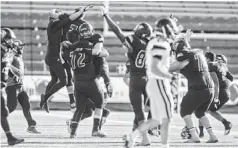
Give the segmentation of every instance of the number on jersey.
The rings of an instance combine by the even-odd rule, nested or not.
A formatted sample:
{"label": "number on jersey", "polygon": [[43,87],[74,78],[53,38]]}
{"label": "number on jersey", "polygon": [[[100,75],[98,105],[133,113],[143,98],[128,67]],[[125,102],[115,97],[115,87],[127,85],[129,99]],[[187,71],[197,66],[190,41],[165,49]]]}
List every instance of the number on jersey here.
{"label": "number on jersey", "polygon": [[143,68],[145,65],[145,51],[141,50],[137,55],[135,62],[135,66],[138,68]]}
{"label": "number on jersey", "polygon": [[85,66],[85,62],[84,61],[85,57],[85,53],[80,53],[76,52],[78,53],[72,52],[70,52],[71,62],[72,69],[80,68]]}

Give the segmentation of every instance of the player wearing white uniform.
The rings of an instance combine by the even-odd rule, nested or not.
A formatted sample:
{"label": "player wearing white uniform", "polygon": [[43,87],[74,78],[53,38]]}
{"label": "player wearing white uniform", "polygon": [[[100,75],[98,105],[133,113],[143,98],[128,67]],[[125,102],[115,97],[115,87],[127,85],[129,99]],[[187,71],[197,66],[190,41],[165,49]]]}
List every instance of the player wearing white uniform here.
{"label": "player wearing white uniform", "polygon": [[172,116],[173,106],[173,100],[171,92],[170,80],[173,74],[169,73],[170,58],[171,50],[170,43],[175,37],[178,32],[179,34],[179,28],[177,24],[177,20],[172,16],[167,18],[163,18],[156,22],[156,30],[158,31],[159,35],[148,43],[146,50],[146,61],[148,81],[146,87],[147,94],[150,99],[150,106],[152,117],[152,119],[148,120],[139,126],[135,131],[128,135],[124,136],[125,146],[127,148],[132,147],[136,138],[141,134],[147,131],[147,130],[156,126],[159,124],[161,125],[161,139],[162,147],[167,148],[169,147],[168,142],[168,137],[170,120]]}

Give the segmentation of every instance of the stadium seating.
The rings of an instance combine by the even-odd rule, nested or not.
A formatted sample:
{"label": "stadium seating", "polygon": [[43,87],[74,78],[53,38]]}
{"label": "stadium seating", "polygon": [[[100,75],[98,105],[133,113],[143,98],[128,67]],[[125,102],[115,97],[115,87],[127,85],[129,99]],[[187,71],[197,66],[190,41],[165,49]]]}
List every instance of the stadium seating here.
{"label": "stadium seating", "polygon": [[[130,1],[111,1],[109,5],[110,15],[121,28],[126,31],[131,31],[139,22],[149,22],[153,27],[155,21],[162,16],[167,16],[172,13],[177,17],[185,28],[190,28],[196,32],[227,33],[238,33],[238,25],[237,21],[238,11],[238,2],[234,1],[218,1],[214,2],[210,1],[141,1],[134,2]],[[27,44],[25,48],[24,60],[26,61],[27,70],[31,73],[37,73],[45,69],[42,63],[46,49],[46,29],[48,22],[48,13],[50,9],[58,8],[72,14],[74,8],[78,8],[80,6],[85,6],[91,3],[90,1],[71,2],[61,1],[57,2],[47,1],[1,1],[1,26],[13,28],[17,37]],[[238,46],[237,40],[203,39],[193,39],[191,42],[192,47],[215,51],[215,52],[224,54],[228,57],[228,61],[230,64],[231,71],[238,74],[238,54],[237,50]],[[112,72],[116,72],[116,67],[125,63],[126,59],[127,59],[125,55],[126,49],[122,47],[120,41],[114,37],[105,37],[105,48],[109,50],[110,55],[108,59],[110,65],[110,69]],[[87,13],[85,19],[89,21],[96,30],[102,32],[103,28],[103,19],[99,7],[95,7]],[[101,5],[101,1],[94,1],[93,4],[97,6]]]}

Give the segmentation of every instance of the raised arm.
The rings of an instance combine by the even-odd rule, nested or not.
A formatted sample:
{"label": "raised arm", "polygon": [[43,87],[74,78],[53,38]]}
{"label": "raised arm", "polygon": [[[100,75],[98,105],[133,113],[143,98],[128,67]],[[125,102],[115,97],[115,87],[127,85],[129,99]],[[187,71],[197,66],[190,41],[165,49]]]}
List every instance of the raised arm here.
{"label": "raised arm", "polygon": [[102,14],[109,26],[119,39],[124,45],[125,39],[126,38],[122,32],[122,31],[118,25],[116,25],[116,24],[109,16],[104,6],[101,6],[101,8]]}

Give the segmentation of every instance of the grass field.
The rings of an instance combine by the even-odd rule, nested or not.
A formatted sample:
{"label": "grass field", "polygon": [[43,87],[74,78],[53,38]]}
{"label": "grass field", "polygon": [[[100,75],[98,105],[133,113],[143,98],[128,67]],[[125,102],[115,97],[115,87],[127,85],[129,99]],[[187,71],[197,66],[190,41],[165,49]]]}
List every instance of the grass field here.
{"label": "grass field", "polygon": [[[133,113],[129,112],[112,112],[104,127],[104,131],[108,134],[108,138],[97,138],[91,137],[92,122],[92,118],[83,121],[80,124],[77,132],[78,138],[74,139],[70,139],[67,130],[65,122],[68,119],[72,116],[72,113],[68,111],[52,111],[48,114],[42,111],[32,111],[33,116],[38,123],[38,128],[42,133],[38,135],[32,134],[26,132],[27,124],[20,109],[9,115],[10,126],[15,136],[26,139],[24,143],[15,146],[13,147],[36,148],[43,148],[47,147],[52,148],[122,148],[123,146],[122,136],[130,132],[132,127]],[[229,136],[223,136],[224,129],[222,124],[217,121],[212,120],[212,125],[219,139],[219,143],[211,144],[204,143],[208,139],[207,132],[203,140],[202,138],[202,143],[197,144],[193,144],[183,143],[186,141],[181,139],[180,134],[181,130],[184,125],[183,121],[180,116],[176,114],[173,120],[172,125],[170,143],[170,147],[175,148],[185,147],[190,148],[194,147],[195,148],[219,148],[238,147],[238,114],[225,114],[228,120],[232,121],[233,125],[233,128]],[[152,145],[148,147],[156,148],[160,146],[160,138],[152,137]],[[1,129],[1,147],[8,147],[5,135]]]}

